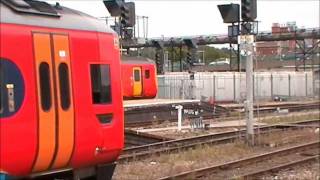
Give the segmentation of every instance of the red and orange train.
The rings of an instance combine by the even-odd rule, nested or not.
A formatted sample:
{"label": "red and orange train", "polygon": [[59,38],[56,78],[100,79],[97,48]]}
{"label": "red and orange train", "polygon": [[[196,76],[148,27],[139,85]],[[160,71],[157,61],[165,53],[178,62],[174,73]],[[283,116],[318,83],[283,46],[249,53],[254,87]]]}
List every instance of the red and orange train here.
{"label": "red and orange train", "polygon": [[153,61],[147,58],[139,57],[134,57],[122,56],[121,66],[122,82],[123,93],[124,99],[147,99],[154,98],[157,94],[157,82],[156,69],[155,65]]}
{"label": "red and orange train", "polygon": [[0,88],[1,92],[0,111],[0,173],[16,177],[24,177],[44,172],[71,169],[77,176],[81,176],[82,170],[95,173],[102,179],[106,179],[108,175],[106,172],[114,170],[114,162],[118,157],[124,145],[124,131],[119,47],[117,35],[102,22],[86,14],[58,5],[50,5],[44,2],[28,0],[0,0],[1,45],[0,58]]}

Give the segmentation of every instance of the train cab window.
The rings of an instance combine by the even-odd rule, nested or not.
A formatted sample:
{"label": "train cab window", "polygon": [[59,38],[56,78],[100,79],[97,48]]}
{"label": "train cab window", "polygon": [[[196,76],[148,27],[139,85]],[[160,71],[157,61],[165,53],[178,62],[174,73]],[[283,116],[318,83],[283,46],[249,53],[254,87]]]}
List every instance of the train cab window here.
{"label": "train cab window", "polygon": [[137,81],[135,82],[140,81],[140,70],[135,69],[134,72],[134,81]]}
{"label": "train cab window", "polygon": [[50,75],[49,66],[47,63],[43,62],[42,62],[39,67],[40,86],[41,106],[44,111],[48,111],[51,107],[52,103],[51,101],[52,97],[51,99]]}
{"label": "train cab window", "polygon": [[70,85],[69,76],[69,70],[67,64],[63,63],[62,62],[59,66],[59,76],[60,94],[60,100],[61,104],[60,104],[63,110],[67,110],[70,106],[70,88],[69,83]]}
{"label": "train cab window", "polygon": [[148,79],[150,78],[150,70],[145,70],[145,78]]}
{"label": "train cab window", "polygon": [[110,65],[106,65],[94,64],[92,65],[90,65],[91,81],[92,93],[92,98],[93,104],[107,104],[112,102],[111,93],[111,84],[110,69]]}

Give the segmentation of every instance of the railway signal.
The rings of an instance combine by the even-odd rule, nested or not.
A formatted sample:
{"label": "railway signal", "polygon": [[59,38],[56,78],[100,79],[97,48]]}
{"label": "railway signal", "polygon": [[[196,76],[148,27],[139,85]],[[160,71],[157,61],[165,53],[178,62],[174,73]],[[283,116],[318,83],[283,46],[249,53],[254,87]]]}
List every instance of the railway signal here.
{"label": "railway signal", "polygon": [[158,51],[155,55],[156,64],[159,65],[161,64],[160,55],[160,54]]}
{"label": "railway signal", "polygon": [[163,65],[161,57],[161,50],[158,49],[155,55],[155,59],[157,71],[157,74],[162,74],[163,72]]}
{"label": "railway signal", "polygon": [[159,41],[153,40],[152,43],[156,48],[155,60],[157,68],[157,72],[158,74],[162,74],[164,71],[164,55],[163,51],[164,47],[163,41]]}
{"label": "railway signal", "polygon": [[[240,5],[231,3],[232,4],[226,4],[218,5],[218,8],[222,17],[224,23],[231,23],[231,24],[228,28],[228,33],[229,39],[239,35],[240,31]],[[237,58],[238,70],[240,70],[240,58],[239,45],[237,45],[238,47]],[[232,60],[232,53],[230,53],[230,71],[232,68],[231,64]],[[230,41],[229,45],[230,49],[230,52],[232,48],[233,50],[233,44]]]}
{"label": "railway signal", "polygon": [[226,23],[234,23],[239,22],[239,4],[231,4],[233,3],[229,4],[218,5],[218,8],[223,19],[223,22]]}
{"label": "railway signal", "polygon": [[111,16],[116,17],[120,17],[120,22],[122,25],[122,27],[133,27],[135,24],[135,6],[134,2],[125,2],[122,0],[103,0],[104,4],[108,10]]}
{"label": "railway signal", "polygon": [[120,9],[123,4],[123,1],[121,0],[104,0],[103,2],[108,11],[112,17],[120,16],[121,12],[121,10]]}
{"label": "railway signal", "polygon": [[190,65],[192,65],[192,56],[191,52],[187,52],[186,59],[187,63]]}
{"label": "railway signal", "polygon": [[254,21],[257,17],[257,4],[256,0],[241,0],[241,16],[243,21],[250,21],[250,22]]}
{"label": "railway signal", "polygon": [[196,52],[198,47],[197,42],[199,42],[195,39],[190,38],[187,38],[183,39],[184,44],[187,46],[188,50],[186,56],[187,69],[190,70],[193,65],[194,65],[194,61],[196,56]]}
{"label": "railway signal", "polygon": [[120,7],[121,12],[120,15],[121,21],[121,25],[122,23],[123,27],[126,27],[129,22],[128,20],[129,18],[129,11],[128,7],[124,4]]}
{"label": "railway signal", "polygon": [[135,24],[135,6],[134,2],[126,2],[128,3],[123,3],[120,8],[121,12],[120,15],[121,19],[121,23],[123,26],[124,27],[133,27]]}

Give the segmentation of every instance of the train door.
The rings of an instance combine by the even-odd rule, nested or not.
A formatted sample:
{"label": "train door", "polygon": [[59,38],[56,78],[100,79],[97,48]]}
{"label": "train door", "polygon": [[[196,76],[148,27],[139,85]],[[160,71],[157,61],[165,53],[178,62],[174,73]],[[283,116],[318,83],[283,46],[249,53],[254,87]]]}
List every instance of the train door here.
{"label": "train door", "polygon": [[141,67],[134,67],[133,70],[133,96],[141,96],[142,94],[142,78]]}
{"label": "train door", "polygon": [[68,35],[44,33],[33,33],[33,38],[34,52],[37,87],[38,111],[38,150],[36,159],[34,163],[33,170],[34,172],[43,171],[53,168],[59,168],[65,166],[69,163],[73,151],[74,141],[74,118],[73,99],[71,77],[69,42]]}

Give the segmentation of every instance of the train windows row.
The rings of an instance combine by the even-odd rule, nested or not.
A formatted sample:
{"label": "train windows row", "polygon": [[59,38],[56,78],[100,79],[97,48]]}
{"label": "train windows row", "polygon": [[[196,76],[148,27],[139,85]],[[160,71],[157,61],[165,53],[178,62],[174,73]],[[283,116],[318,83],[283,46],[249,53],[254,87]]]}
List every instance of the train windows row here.
{"label": "train windows row", "polygon": [[[95,64],[90,66],[91,72],[92,94],[92,100],[93,104],[104,104],[111,103],[111,98],[110,65],[103,65]],[[51,108],[52,102],[51,103],[50,80],[49,65],[46,63],[41,63],[39,71],[40,75],[40,83],[41,103],[43,110],[47,111]],[[60,63],[58,70],[59,74],[60,96],[61,94],[60,100],[62,109],[67,110],[70,106],[70,86],[69,88],[70,81],[68,76],[69,72],[68,66],[64,63]]]}
{"label": "train windows row", "polygon": [[[107,104],[112,102],[110,70],[110,65],[102,64],[104,65],[96,64],[92,64],[90,67],[91,74],[92,96],[92,100],[93,104]],[[21,81],[22,77],[20,78],[15,77],[12,83],[11,84],[6,81],[11,81],[13,80],[6,80],[3,78],[10,77],[14,77],[13,75],[8,76],[7,71],[2,71],[0,85],[1,92],[0,95],[0,111],[1,117],[4,117],[12,115],[19,109],[22,102],[21,96],[20,94],[25,92],[17,92],[17,87],[21,86]],[[39,66],[39,80],[41,104],[41,108],[45,111],[49,111],[52,107],[52,103],[53,94],[51,84],[52,79],[50,71],[50,65],[46,62],[41,62]],[[60,63],[58,69],[59,84],[60,100],[60,105],[63,110],[67,110],[71,105],[69,72],[68,65],[64,63]],[[1,59],[1,71],[6,67],[3,66],[9,67],[13,66],[9,61]],[[19,71],[16,66],[15,71]],[[18,99],[18,103],[16,102]]]}
{"label": "train windows row", "polygon": [[[134,72],[134,80],[136,81],[140,81],[140,77],[141,77],[140,73],[140,69],[135,69]],[[150,78],[150,70],[145,70],[145,78],[148,79]]]}
{"label": "train windows row", "polygon": [[[42,62],[39,67],[40,88],[41,106],[44,111],[49,111],[52,105],[52,95],[50,81],[51,83],[50,70],[48,63],[44,62]],[[70,85],[69,74],[69,70],[67,64],[63,63],[61,63],[58,68],[59,76],[59,84],[60,90],[59,88],[60,96],[60,106],[61,106],[63,110],[67,110],[70,106],[70,90],[69,83]]]}

